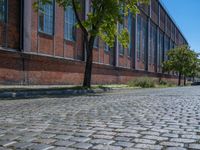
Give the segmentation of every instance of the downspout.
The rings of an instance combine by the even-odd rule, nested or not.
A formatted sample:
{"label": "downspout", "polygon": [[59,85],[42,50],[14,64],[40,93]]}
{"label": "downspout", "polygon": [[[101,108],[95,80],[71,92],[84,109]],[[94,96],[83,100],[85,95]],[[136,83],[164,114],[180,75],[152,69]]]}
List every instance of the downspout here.
{"label": "downspout", "polygon": [[22,63],[22,74],[23,78],[22,79],[21,84],[24,85],[26,84],[25,65],[25,59],[23,54],[24,50],[24,0],[20,0],[20,47],[19,52],[21,57]]}

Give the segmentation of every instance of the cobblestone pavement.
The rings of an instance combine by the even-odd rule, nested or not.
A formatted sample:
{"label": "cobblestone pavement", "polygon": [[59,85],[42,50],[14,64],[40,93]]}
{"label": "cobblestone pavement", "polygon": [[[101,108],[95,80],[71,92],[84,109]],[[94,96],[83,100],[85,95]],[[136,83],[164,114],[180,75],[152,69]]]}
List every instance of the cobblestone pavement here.
{"label": "cobblestone pavement", "polygon": [[92,150],[137,150],[141,149],[170,150],[200,149],[200,87],[187,87],[185,88],[153,89],[127,90],[115,91],[116,92],[96,95],[62,98],[48,98],[24,100],[0,101],[0,150],[9,149],[47,150],[51,149],[60,150],[73,150],[78,149],[83,150],[87,149]]}

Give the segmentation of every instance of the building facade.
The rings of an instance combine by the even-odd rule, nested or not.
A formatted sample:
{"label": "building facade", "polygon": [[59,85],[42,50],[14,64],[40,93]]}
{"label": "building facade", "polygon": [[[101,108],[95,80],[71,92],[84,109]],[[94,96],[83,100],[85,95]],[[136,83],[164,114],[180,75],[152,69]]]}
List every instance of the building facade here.
{"label": "building facade", "polygon": [[[85,57],[84,38],[80,29],[75,28],[76,21],[74,12],[70,6],[65,10],[57,5],[54,0],[50,3],[45,5],[40,4],[43,9],[38,11],[34,10],[32,4],[37,0],[0,0],[0,84],[78,84],[82,83],[85,63]],[[128,48],[124,48],[117,39],[114,48],[110,48],[106,43],[99,38],[95,39],[93,58],[94,60],[92,81],[94,84],[117,83],[124,83],[135,77],[142,76],[161,77],[171,79],[177,78],[173,74],[163,73],[161,65],[163,61],[168,60],[166,52],[170,49],[183,44],[187,44],[186,40],[179,29],[162,4],[157,0],[151,0],[150,6],[140,6],[141,13],[134,16],[130,14],[124,19],[124,23],[119,25],[119,30],[125,27],[129,30],[130,36],[130,43]],[[88,16],[86,15],[91,9],[90,4],[90,0],[82,0],[81,4],[83,12],[78,13],[82,20]]]}

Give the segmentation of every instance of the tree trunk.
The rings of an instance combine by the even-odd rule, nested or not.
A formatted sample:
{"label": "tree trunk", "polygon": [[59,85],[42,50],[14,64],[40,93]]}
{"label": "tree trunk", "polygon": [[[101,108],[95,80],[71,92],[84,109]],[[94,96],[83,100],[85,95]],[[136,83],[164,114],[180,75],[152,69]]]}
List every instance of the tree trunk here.
{"label": "tree trunk", "polygon": [[179,73],[178,84],[179,87],[181,84],[181,79],[182,75],[183,74]]}
{"label": "tree trunk", "polygon": [[93,46],[95,37],[91,37],[89,41],[90,42],[86,42],[86,52],[87,50],[86,57],[86,63],[84,77],[83,87],[87,87],[90,88],[91,86],[91,81],[92,71],[93,55]]}
{"label": "tree trunk", "polygon": [[186,86],[186,77],[184,75],[184,86]]}

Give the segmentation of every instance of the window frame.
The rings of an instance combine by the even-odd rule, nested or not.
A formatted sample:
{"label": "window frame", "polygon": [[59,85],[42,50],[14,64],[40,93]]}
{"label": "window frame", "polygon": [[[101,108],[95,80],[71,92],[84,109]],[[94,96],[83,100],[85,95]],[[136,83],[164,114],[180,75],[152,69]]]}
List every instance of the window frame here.
{"label": "window frame", "polygon": [[[64,11],[64,39],[68,41],[75,42],[76,40],[76,26],[75,28],[76,22],[76,18],[75,13],[72,7],[72,6],[69,5]],[[69,14],[74,15],[70,18],[74,18],[72,20],[70,19]],[[68,10],[70,6],[70,8],[71,12],[67,12],[67,8]],[[72,30],[70,32],[70,26]]]}
{"label": "window frame", "polygon": [[[46,35],[53,36],[55,32],[55,0],[52,0],[52,15],[47,16],[52,18],[52,27],[51,32],[45,31],[45,25],[44,26],[45,20],[45,13],[41,11],[44,11],[39,9],[38,14],[38,32]],[[42,14],[44,15],[43,18],[44,16],[43,20],[44,18],[43,23],[43,28],[44,28],[42,31],[40,28],[40,14]],[[39,2],[39,7],[40,5],[40,0]],[[47,5],[51,5],[49,4],[44,4]]]}

